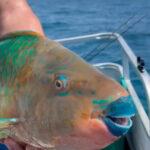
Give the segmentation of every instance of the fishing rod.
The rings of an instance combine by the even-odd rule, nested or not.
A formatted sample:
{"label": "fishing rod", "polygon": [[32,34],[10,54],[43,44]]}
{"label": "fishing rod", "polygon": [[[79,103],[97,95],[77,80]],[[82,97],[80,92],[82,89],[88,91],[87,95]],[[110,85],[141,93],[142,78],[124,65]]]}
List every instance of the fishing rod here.
{"label": "fishing rod", "polygon": [[[97,44],[99,45],[97,46],[87,54],[84,56],[83,57],[85,60],[90,61],[96,56],[100,54],[102,52],[108,47],[115,42],[118,38],[117,36],[116,38],[115,38],[111,41],[106,44],[101,46],[101,44]],[[130,25],[124,30],[120,33],[121,35],[125,34],[128,30],[132,28],[137,24],[143,19],[144,19],[146,15],[144,15],[138,19]],[[120,32],[117,30],[119,30],[123,27],[127,25],[128,25],[128,24],[131,20],[137,16],[137,14],[130,16],[126,21],[117,28],[115,32],[112,33],[112,34],[116,32]]]}
{"label": "fishing rod", "polygon": [[[134,14],[131,16],[124,22],[116,29],[114,29],[116,30],[112,33],[119,32],[120,29],[125,26],[133,19],[138,15],[136,14]],[[97,46],[87,54],[84,56],[82,57],[87,60],[89,56],[90,57],[91,55],[92,54],[96,51],[94,50],[98,49],[100,46],[100,45],[99,43],[98,46]],[[104,47],[106,45],[105,43]],[[89,54],[90,54],[90,55],[89,55]]]}

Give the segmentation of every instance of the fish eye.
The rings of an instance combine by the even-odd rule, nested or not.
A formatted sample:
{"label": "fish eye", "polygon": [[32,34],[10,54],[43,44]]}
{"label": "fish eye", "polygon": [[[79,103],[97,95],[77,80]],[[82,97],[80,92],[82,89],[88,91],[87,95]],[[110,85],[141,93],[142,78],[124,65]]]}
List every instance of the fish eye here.
{"label": "fish eye", "polygon": [[60,89],[64,88],[64,86],[63,81],[59,80],[55,80],[55,85],[56,89],[60,90]]}
{"label": "fish eye", "polygon": [[68,77],[65,75],[58,75],[60,76],[56,76],[58,77],[56,78],[54,84],[55,84],[55,88],[58,90],[61,90],[66,88],[68,84]]}

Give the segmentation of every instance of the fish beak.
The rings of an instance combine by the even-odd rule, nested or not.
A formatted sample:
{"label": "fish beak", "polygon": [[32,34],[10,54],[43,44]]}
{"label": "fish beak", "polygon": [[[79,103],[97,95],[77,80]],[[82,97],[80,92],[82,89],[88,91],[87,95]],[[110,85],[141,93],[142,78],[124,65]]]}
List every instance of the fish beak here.
{"label": "fish beak", "polygon": [[132,126],[132,122],[131,117],[133,117],[135,114],[135,107],[130,96],[126,96],[128,97],[122,97],[115,101],[109,104],[104,111],[105,111],[105,117],[104,115],[103,120],[106,125],[111,133],[115,136],[121,136],[127,133],[127,132],[130,128]]}

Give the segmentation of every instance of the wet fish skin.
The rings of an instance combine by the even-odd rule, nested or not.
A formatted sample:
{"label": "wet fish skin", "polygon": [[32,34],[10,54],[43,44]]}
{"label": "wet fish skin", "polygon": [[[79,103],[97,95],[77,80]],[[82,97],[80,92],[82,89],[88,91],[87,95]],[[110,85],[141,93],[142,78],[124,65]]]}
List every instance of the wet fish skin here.
{"label": "wet fish skin", "polygon": [[[18,118],[19,122],[12,124],[8,127],[11,131],[9,135],[13,138],[36,147],[43,148],[47,148],[59,150],[89,150],[102,148],[111,143],[118,138],[112,135],[103,121],[96,118],[91,118],[91,115],[94,109],[97,109],[93,102],[94,99],[110,99],[105,103],[105,107],[120,97],[128,95],[128,94],[118,83],[104,75],[75,54],[58,43],[44,38],[33,32],[19,32],[5,37],[0,42],[0,58],[2,58],[0,62],[0,74],[1,88],[0,93],[1,97],[0,104],[0,115],[4,118]],[[105,108],[101,107],[99,109],[99,117],[103,117]],[[63,85],[62,89],[57,87],[58,81]]]}

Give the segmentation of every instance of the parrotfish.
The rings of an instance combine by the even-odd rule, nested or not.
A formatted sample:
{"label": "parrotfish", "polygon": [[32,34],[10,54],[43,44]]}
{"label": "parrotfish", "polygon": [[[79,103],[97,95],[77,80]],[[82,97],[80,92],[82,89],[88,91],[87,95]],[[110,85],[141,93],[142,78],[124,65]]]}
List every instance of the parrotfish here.
{"label": "parrotfish", "polygon": [[131,118],[135,112],[132,100],[127,91],[118,83],[114,80],[108,77],[74,53],[60,44],[52,40],[50,40],[32,31],[21,31],[6,35],[0,39],[0,138],[5,138],[10,137],[18,141],[38,148],[54,150],[96,150],[101,149],[112,143],[121,136],[127,133],[132,124]]}

